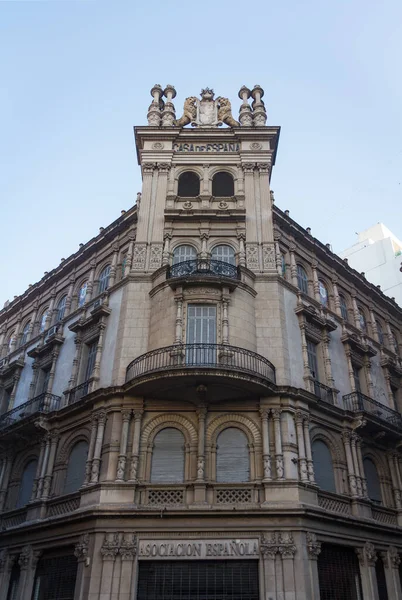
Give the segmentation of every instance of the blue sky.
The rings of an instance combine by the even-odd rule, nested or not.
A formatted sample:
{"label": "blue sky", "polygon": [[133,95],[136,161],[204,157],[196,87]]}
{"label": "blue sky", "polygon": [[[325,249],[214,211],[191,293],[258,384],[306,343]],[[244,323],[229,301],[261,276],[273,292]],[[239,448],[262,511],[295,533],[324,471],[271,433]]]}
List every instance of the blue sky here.
{"label": "blue sky", "polygon": [[282,126],[278,157],[271,181],[278,207],[290,210],[290,215],[304,227],[312,227],[312,234],[339,251],[355,242],[355,233],[381,221],[402,238],[402,82],[400,65],[402,53],[402,2],[398,0],[338,0],[332,3],[319,0],[268,2],[155,0],[143,4],[135,0],[0,1],[0,125],[1,274],[0,304],[23,291],[94,235],[132,205],[141,186],[132,133],[133,125],[145,124],[151,86],[173,84],[177,89],[176,112],[180,115],[183,99],[206,86],[231,99],[235,117],[239,106],[238,91],[243,84],[251,87],[258,82],[264,89],[269,124]]}

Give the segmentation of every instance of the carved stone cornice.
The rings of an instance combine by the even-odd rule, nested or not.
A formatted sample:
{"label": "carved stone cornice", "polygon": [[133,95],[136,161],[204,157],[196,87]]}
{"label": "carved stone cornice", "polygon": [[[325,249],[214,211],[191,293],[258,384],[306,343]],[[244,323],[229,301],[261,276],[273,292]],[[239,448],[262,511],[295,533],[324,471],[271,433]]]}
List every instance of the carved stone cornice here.
{"label": "carved stone cornice", "polygon": [[363,548],[356,548],[355,552],[356,552],[359,562],[363,566],[367,566],[374,567],[377,560],[377,554],[374,546],[371,542],[366,542]]}
{"label": "carved stone cornice", "polygon": [[322,330],[326,330],[328,332],[335,331],[337,328],[337,324],[331,319],[324,314],[319,312],[314,306],[310,304],[306,304],[302,301],[298,303],[298,304],[295,310],[295,313],[304,317],[307,323]]}

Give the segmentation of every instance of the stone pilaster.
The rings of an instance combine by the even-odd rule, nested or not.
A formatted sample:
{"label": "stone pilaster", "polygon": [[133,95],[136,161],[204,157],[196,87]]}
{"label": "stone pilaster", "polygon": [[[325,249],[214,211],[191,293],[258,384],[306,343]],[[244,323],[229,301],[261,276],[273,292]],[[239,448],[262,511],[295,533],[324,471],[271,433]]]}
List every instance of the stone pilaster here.
{"label": "stone pilaster", "polygon": [[143,411],[142,409],[134,409],[134,428],[132,444],[132,450],[130,472],[130,480],[137,483],[138,477],[138,468],[140,445],[140,441],[141,423],[142,419]]}
{"label": "stone pilaster", "polygon": [[303,423],[305,416],[301,411],[297,411],[295,417],[298,447],[299,473],[300,481],[304,482],[308,481],[309,477],[308,475],[307,464],[305,449]]}
{"label": "stone pilaster", "polygon": [[285,478],[284,473],[284,466],[282,446],[281,423],[281,411],[277,409],[273,409],[272,414],[274,425],[275,451],[275,457],[276,475],[278,480],[282,480]]}
{"label": "stone pilaster", "polygon": [[116,481],[123,481],[125,477],[125,470],[126,468],[127,454],[128,436],[130,421],[132,413],[131,409],[124,409],[121,411],[122,417],[122,425],[120,441],[120,447],[117,468],[116,477]]}
{"label": "stone pilaster", "polygon": [[389,600],[402,600],[402,595],[401,582],[399,574],[399,566],[401,562],[397,548],[390,546],[386,552],[381,552],[380,554],[383,561],[385,574],[388,597]]}
{"label": "stone pilaster", "polygon": [[86,464],[86,471],[84,483],[83,485],[84,487],[90,484],[91,480],[92,464],[94,454],[95,444],[96,440],[98,415],[96,413],[91,416],[91,434]]}
{"label": "stone pilaster", "polygon": [[20,578],[18,586],[17,600],[31,600],[34,582],[35,571],[41,552],[32,548],[33,547],[28,545],[23,547],[18,560],[20,568]]}
{"label": "stone pilaster", "polygon": [[344,443],[347,464],[349,487],[350,493],[352,497],[356,498],[358,495],[357,491],[356,478],[355,474],[351,448],[351,435],[352,435],[350,431],[345,430],[342,434],[343,443]]}
{"label": "stone pilaster", "polygon": [[373,544],[369,542],[366,542],[363,548],[357,548],[356,551],[359,561],[362,586],[364,599],[379,600],[377,582],[375,568],[375,563],[377,559],[377,555]]}
{"label": "stone pilaster", "polygon": [[102,411],[98,413],[97,426],[97,431],[95,443],[94,453],[92,462],[91,473],[91,483],[97,483],[99,479],[101,456],[103,440],[104,432],[105,427],[107,418],[106,412]]}
{"label": "stone pilaster", "polygon": [[75,546],[74,555],[77,559],[78,564],[76,582],[75,587],[74,600],[84,600],[85,596],[84,592],[85,590],[85,570],[89,565],[90,560],[89,555],[89,546],[90,538],[87,532],[80,537],[79,542]]}

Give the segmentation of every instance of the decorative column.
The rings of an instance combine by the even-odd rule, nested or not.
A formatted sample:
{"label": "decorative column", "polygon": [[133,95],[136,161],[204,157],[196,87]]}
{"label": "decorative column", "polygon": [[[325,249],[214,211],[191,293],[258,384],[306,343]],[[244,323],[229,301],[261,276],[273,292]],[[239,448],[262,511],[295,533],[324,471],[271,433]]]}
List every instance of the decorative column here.
{"label": "decorative column", "polygon": [[323,331],[322,340],[323,338],[323,344],[324,362],[326,379],[329,386],[332,388],[334,387],[334,380],[332,372],[332,368],[330,352],[329,347],[330,341],[330,337],[328,332],[326,328]]}
{"label": "decorative column", "polygon": [[69,286],[66,300],[64,316],[66,317],[70,314],[71,310],[72,301],[74,292],[74,284],[75,280],[74,275],[71,275],[69,279]]}
{"label": "decorative column", "polygon": [[7,547],[0,550],[0,590],[3,590],[3,593],[6,594],[9,587],[9,582],[13,565],[14,565],[16,559],[16,555],[10,555]]}
{"label": "decorative column", "polygon": [[131,271],[133,254],[134,248],[135,234],[136,233],[132,230],[131,229],[128,235],[129,239],[129,244],[127,253],[126,258],[126,262],[123,277],[127,277]]}
{"label": "decorative column", "polygon": [[207,411],[206,407],[202,406],[197,410],[198,422],[198,440],[197,463],[197,477],[196,481],[202,483],[205,481],[205,424]]}
{"label": "decorative column", "polygon": [[140,441],[141,423],[142,419],[143,411],[142,409],[134,409],[134,428],[132,444],[131,462],[130,471],[130,481],[137,482],[138,480],[138,465],[139,461]]}
{"label": "decorative column", "polygon": [[222,296],[222,343],[224,344],[228,344],[229,342],[229,328],[228,309],[229,301],[228,297],[224,296]]}
{"label": "decorative column", "polygon": [[211,194],[210,190],[209,177],[209,169],[210,165],[208,164],[203,164],[203,172],[202,187],[202,191],[201,195],[208,196],[212,195]]}
{"label": "decorative column", "polygon": [[39,373],[39,370],[37,365],[36,358],[32,364],[32,377],[29,389],[29,400],[33,399],[35,395]]}
{"label": "decorative column", "polygon": [[132,583],[135,576],[133,564],[137,554],[137,539],[135,534],[125,533],[119,548],[119,553],[121,557],[121,568],[119,594],[117,600],[128,600],[131,596]]}
{"label": "decorative column", "polygon": [[87,284],[86,295],[85,300],[85,304],[88,304],[93,296],[94,288],[95,269],[96,267],[96,259],[92,259],[90,263],[91,268]]}
{"label": "decorative column", "polygon": [[207,246],[207,242],[209,238],[209,232],[203,229],[200,233],[201,246],[200,259],[203,260],[207,260],[208,258]]}
{"label": "decorative column", "polygon": [[363,548],[357,548],[356,551],[359,561],[361,578],[363,591],[363,599],[379,600],[378,589],[375,568],[375,564],[377,557],[374,545],[372,543],[366,542]]}
{"label": "decorative column", "polygon": [[337,278],[332,278],[332,283],[334,298],[335,311],[339,317],[342,317],[341,306],[338,287],[337,284]]}
{"label": "decorative column", "polygon": [[296,546],[291,532],[285,532],[279,532],[279,550],[282,560],[282,564],[284,588],[284,598],[295,598],[296,592],[294,569],[294,558],[296,551]]}
{"label": "decorative column", "polygon": [[175,296],[176,308],[176,317],[175,340],[175,344],[182,344],[182,337],[183,333],[182,328],[183,304],[183,296],[181,295],[176,297]]}
{"label": "decorative column", "polygon": [[72,366],[71,376],[69,382],[69,389],[71,390],[76,384],[78,375],[79,365],[81,360],[82,350],[82,344],[81,333],[77,333],[74,341],[75,345],[75,351],[73,359]]}
{"label": "decorative column", "polygon": [[22,369],[18,368],[15,373],[13,379],[13,386],[12,390],[10,394],[9,404],[7,410],[11,410],[14,406],[14,403],[17,391],[18,384],[21,375]]}
{"label": "decorative column", "polygon": [[357,456],[356,443],[357,436],[354,432],[351,435],[351,450],[355,476],[356,480],[357,494],[360,498],[363,495],[362,490],[362,485],[360,473],[359,464]]}
{"label": "decorative column", "polygon": [[292,284],[296,287],[298,287],[297,270],[297,266],[295,257],[295,253],[296,247],[292,244],[289,249],[290,259],[290,264],[291,280]]}
{"label": "decorative column", "polygon": [[306,451],[307,465],[308,478],[311,483],[315,483],[314,473],[314,469],[312,453],[311,444],[309,425],[309,419],[307,415],[303,421],[304,437],[304,442]]}
{"label": "decorative column", "polygon": [[272,532],[268,535],[263,535],[260,542],[260,551],[263,557],[264,569],[264,578],[265,598],[277,598],[277,581],[275,565],[275,560],[279,550],[277,536],[276,532]]}
{"label": "decorative column", "polygon": [[151,105],[149,107],[147,117],[148,121],[148,125],[156,127],[160,126],[161,120],[161,106],[163,106],[162,98],[163,94],[163,90],[159,84],[157,84],[151,89],[150,93],[153,98]]}
{"label": "decorative column", "polygon": [[54,464],[56,455],[57,446],[59,438],[59,432],[57,429],[50,432],[50,448],[49,457],[44,479],[43,487],[42,500],[46,500],[50,495]]}
{"label": "decorative column", "polygon": [[357,453],[358,463],[360,473],[362,492],[362,496],[367,499],[367,483],[365,475],[361,446],[362,441],[360,437],[356,435],[356,449]]}
{"label": "decorative column", "polygon": [[374,309],[372,305],[370,305],[369,308],[370,320],[373,333],[373,337],[381,344],[379,337],[379,333],[377,328],[377,324],[374,313]]}
{"label": "decorative column", "polygon": [[77,559],[78,564],[76,582],[75,587],[74,600],[84,600],[84,590],[85,576],[84,578],[85,569],[88,565],[89,561],[89,534],[87,533],[81,536],[79,542],[75,546],[74,555]]}
{"label": "decorative column", "polygon": [[280,245],[279,243],[281,238],[281,234],[280,231],[275,228],[274,229],[274,237],[275,253],[276,269],[278,274],[286,279],[286,268],[284,271],[282,268],[282,253],[280,249]]}
{"label": "decorative column", "polygon": [[[45,391],[49,393],[49,394],[52,393],[53,384],[54,380],[57,361],[59,355],[60,347],[55,345],[51,357],[52,355],[52,360],[51,365],[47,387]],[[45,398],[45,402],[46,404],[46,400]]]}
{"label": "decorative column", "polygon": [[258,162],[257,165],[259,177],[261,212],[261,226],[263,249],[263,266],[264,270],[276,270],[275,256],[274,252],[271,201],[269,185],[269,177],[271,169],[271,162],[266,162],[262,163]]}
{"label": "decorative column", "polygon": [[253,109],[253,118],[254,126],[258,127],[261,126],[265,126],[267,118],[264,102],[260,99],[264,96],[264,90],[260,86],[256,85],[251,92],[251,96],[253,97],[253,101],[252,105]]}
{"label": "decorative column", "polygon": [[295,417],[297,437],[298,448],[299,464],[299,475],[302,482],[308,481],[309,477],[308,477],[306,456],[305,452],[304,437],[303,424],[304,416],[302,412],[297,410]]}
{"label": "decorative column", "polygon": [[[45,444],[43,454],[42,461],[40,465],[40,470],[36,493],[36,500],[40,500],[42,496],[44,481],[45,473],[46,473],[49,456],[50,450],[51,439],[49,434],[46,434],[44,440]],[[39,463],[38,466],[39,469]]]}
{"label": "decorative column", "polygon": [[241,232],[242,233],[238,233],[237,237],[239,241],[239,256],[238,254],[239,265],[244,267],[246,266],[246,262],[245,241],[245,234]]}
{"label": "decorative column", "polygon": [[116,477],[116,481],[124,481],[125,469],[126,467],[127,455],[128,435],[131,416],[132,412],[131,409],[124,409],[121,411],[122,417],[122,427],[120,441],[120,447],[117,468]]}
{"label": "decorative column", "polygon": [[119,249],[117,244],[114,244],[112,250],[113,248],[113,252],[110,271],[109,278],[109,287],[113,286],[116,280],[118,253]]}
{"label": "decorative column", "polygon": [[391,600],[401,600],[402,596],[401,581],[399,575],[399,567],[401,560],[397,548],[390,546],[386,552],[381,552],[380,555],[383,561],[385,574],[388,597]]}
{"label": "decorative column", "polygon": [[119,544],[118,533],[112,533],[110,534],[105,534],[104,541],[100,550],[103,562],[100,584],[99,598],[103,599],[115,597],[112,593],[113,573],[115,560],[119,551]]}
{"label": "decorative column", "polygon": [[[305,322],[304,317],[299,317],[300,325],[301,340],[302,346],[303,368],[304,375],[303,376],[306,385],[306,389],[312,392],[312,378],[310,369],[309,365],[308,354],[308,350],[306,334],[306,326]],[[298,298],[301,302],[301,297],[299,293]]]}
{"label": "decorative column", "polygon": [[104,431],[106,423],[107,417],[106,412],[102,411],[98,413],[98,422],[96,438],[95,443],[94,454],[92,462],[91,475],[91,483],[97,483],[99,479],[100,466],[101,460],[101,454],[103,441]]}
{"label": "decorative column", "polygon": [[394,458],[396,453],[392,452],[388,452],[387,455],[388,463],[391,476],[393,493],[394,497],[395,507],[400,510],[402,506],[401,503],[401,493],[399,489],[399,484],[397,474],[397,469],[398,465],[396,464]]}
{"label": "decorative column", "polygon": [[352,299],[352,303],[353,313],[356,328],[360,330],[361,332],[361,327],[358,308],[357,306],[356,295],[355,291],[354,293],[353,291],[351,295]]}
{"label": "decorative column", "polygon": [[252,115],[251,108],[247,100],[251,97],[251,92],[246,86],[242,86],[238,94],[240,99],[242,100],[242,104],[239,111],[239,121],[241,126],[246,127],[251,127],[253,124],[253,120]]}
{"label": "decorative column", "polygon": [[281,426],[281,411],[277,409],[273,409],[272,414],[274,423],[275,445],[275,455],[276,473],[277,479],[282,480],[284,479],[284,473],[283,454],[282,449]]}
{"label": "decorative column", "polygon": [[311,600],[320,600],[320,593],[319,584],[318,569],[317,565],[318,557],[321,552],[321,543],[317,541],[317,537],[315,533],[311,532],[306,532],[306,544],[309,561],[310,581],[310,587],[312,596]]}
{"label": "decorative column", "polygon": [[172,237],[170,233],[165,232],[164,235],[164,243],[162,257],[162,266],[167,265],[168,265],[170,260],[170,245],[171,239]]}
{"label": "decorative column", "polygon": [[314,296],[316,301],[320,303],[321,302],[320,297],[319,287],[319,283],[317,271],[317,261],[313,259],[312,264],[313,285]]}
{"label": "decorative column", "polygon": [[100,376],[100,367],[102,355],[103,346],[104,334],[106,327],[106,325],[104,321],[104,317],[102,317],[102,320],[99,325],[99,337],[98,339],[96,353],[94,366],[92,374],[93,383],[90,391],[92,391],[99,380]]}
{"label": "decorative column", "polygon": [[49,307],[47,311],[47,315],[45,321],[44,331],[48,329],[52,324],[53,320],[53,314],[55,301],[56,291],[54,287],[51,294],[51,299],[49,305]]}
{"label": "decorative column", "polygon": [[342,437],[344,444],[347,464],[348,474],[349,487],[352,498],[357,498],[357,489],[356,480],[353,463],[350,441],[351,437],[351,432],[346,430],[342,432]]}
{"label": "decorative column", "polygon": [[[402,494],[402,482],[399,457],[400,458],[399,454],[395,451],[393,455],[394,466],[398,484],[398,488],[401,494]],[[402,496],[401,499],[402,501]]]}
{"label": "decorative column", "polygon": [[260,411],[262,426],[262,431],[263,453],[263,474],[264,472],[263,481],[266,482],[272,480],[271,463],[270,449],[269,436],[269,410],[260,407]]}
{"label": "decorative column", "polygon": [[144,263],[144,267],[140,268],[139,261],[139,252],[141,248],[141,254],[144,247],[146,248],[146,244],[148,237],[148,230],[151,201],[152,183],[154,170],[156,165],[153,163],[146,162],[142,164],[143,182],[141,200],[141,208],[137,227],[136,242],[134,250],[133,270],[143,270],[145,267],[145,260]]}
{"label": "decorative column", "polygon": [[0,512],[2,512],[4,508],[5,501],[7,493],[9,480],[13,461],[13,456],[10,454],[6,454],[3,462],[4,464],[4,469],[0,486]]}
{"label": "decorative column", "polygon": [[36,566],[42,552],[33,549],[32,546],[26,545],[21,552],[18,561],[20,568],[20,577],[18,587],[18,593],[19,600],[31,600],[33,589]]}
{"label": "decorative column", "polygon": [[91,480],[92,464],[94,453],[97,431],[97,426],[98,416],[96,413],[91,415],[91,434],[87,457],[85,474],[85,478],[83,486],[84,487],[90,484]]}

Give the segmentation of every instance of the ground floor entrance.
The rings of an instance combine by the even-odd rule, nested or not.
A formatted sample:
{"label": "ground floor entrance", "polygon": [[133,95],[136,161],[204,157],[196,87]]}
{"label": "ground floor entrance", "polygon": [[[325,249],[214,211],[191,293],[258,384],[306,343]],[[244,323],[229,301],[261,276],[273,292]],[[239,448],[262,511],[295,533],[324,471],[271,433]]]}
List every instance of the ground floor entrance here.
{"label": "ground floor entrance", "polygon": [[259,600],[258,571],[258,561],[250,560],[238,560],[168,561],[161,560],[159,561],[139,561],[137,600]]}

